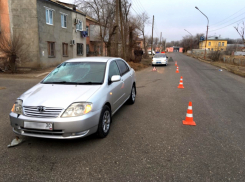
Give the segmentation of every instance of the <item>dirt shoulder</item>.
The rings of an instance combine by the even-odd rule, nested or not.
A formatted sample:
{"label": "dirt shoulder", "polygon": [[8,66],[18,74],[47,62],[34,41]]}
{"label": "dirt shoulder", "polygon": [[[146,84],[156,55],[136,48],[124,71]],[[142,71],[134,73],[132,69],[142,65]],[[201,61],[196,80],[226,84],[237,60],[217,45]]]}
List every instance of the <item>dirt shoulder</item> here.
{"label": "dirt shoulder", "polygon": [[203,62],[213,65],[220,68],[228,71],[243,77],[245,77],[245,67],[243,66],[239,66],[225,63],[221,62],[214,62],[210,60],[205,60],[201,58],[185,54],[188,56],[196,59]]}

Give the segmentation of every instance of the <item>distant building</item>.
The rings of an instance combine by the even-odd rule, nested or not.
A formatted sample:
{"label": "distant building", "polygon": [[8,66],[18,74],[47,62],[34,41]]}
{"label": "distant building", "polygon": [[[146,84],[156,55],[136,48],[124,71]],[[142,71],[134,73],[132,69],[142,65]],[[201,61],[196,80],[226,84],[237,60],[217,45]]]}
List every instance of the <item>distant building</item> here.
{"label": "distant building", "polygon": [[[227,39],[226,39],[219,37],[211,37],[207,39],[207,42],[206,49],[212,51],[216,51],[218,50],[225,51],[227,47]],[[199,45],[199,49],[205,49],[206,40],[200,40]]]}
{"label": "distant building", "polygon": [[[103,43],[103,47],[101,43],[100,30],[100,26],[98,21],[87,15],[86,16],[86,30],[88,33],[88,35],[86,39],[86,50],[87,56],[106,56],[107,54],[107,52],[106,47],[104,41]],[[104,27],[102,25],[102,31],[104,31]]]}
{"label": "distant building", "polygon": [[167,47],[166,50],[168,52],[181,52],[182,54],[183,50],[183,47],[174,46],[172,47]]}

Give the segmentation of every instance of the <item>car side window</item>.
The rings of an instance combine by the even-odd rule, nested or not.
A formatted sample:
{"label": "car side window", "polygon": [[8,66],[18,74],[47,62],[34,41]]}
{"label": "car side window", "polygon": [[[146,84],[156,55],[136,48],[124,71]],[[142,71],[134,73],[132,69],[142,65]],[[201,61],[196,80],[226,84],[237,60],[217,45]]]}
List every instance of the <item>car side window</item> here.
{"label": "car side window", "polygon": [[111,77],[114,75],[120,75],[120,73],[117,65],[115,61],[114,61],[110,63],[109,70],[109,78],[107,79],[111,80]]}
{"label": "car side window", "polygon": [[121,75],[123,75],[129,71],[129,68],[125,62],[121,60],[117,60],[118,65],[120,69]]}

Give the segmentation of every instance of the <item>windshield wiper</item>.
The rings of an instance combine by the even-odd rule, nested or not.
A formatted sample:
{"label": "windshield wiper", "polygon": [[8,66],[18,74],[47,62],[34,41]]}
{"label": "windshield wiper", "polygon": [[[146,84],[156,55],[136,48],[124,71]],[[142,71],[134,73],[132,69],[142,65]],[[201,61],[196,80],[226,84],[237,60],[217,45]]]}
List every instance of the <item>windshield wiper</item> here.
{"label": "windshield wiper", "polygon": [[94,85],[103,84],[100,82],[81,82],[77,84],[81,85]]}

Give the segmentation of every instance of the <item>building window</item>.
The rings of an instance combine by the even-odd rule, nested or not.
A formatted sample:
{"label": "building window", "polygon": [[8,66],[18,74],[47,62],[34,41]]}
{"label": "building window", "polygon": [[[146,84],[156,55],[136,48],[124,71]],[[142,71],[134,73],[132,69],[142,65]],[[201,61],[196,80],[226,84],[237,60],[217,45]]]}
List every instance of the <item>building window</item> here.
{"label": "building window", "polygon": [[220,50],[223,51],[223,49]]}
{"label": "building window", "polygon": [[218,46],[221,46],[221,42],[220,43],[219,41]]}
{"label": "building window", "polygon": [[208,45],[211,46],[211,42],[209,42]]}
{"label": "building window", "polygon": [[62,43],[62,49],[63,55],[64,57],[68,56],[68,43]]}
{"label": "building window", "polygon": [[46,24],[53,25],[53,10],[49,9],[46,8]]}
{"label": "building window", "polygon": [[67,28],[67,15],[63,14],[61,14],[61,27],[63,28]]}
{"label": "building window", "polygon": [[76,25],[76,30],[82,31],[82,21],[78,20],[78,23]]}
{"label": "building window", "polygon": [[89,26],[86,26],[87,35],[89,36]]}
{"label": "building window", "polygon": [[211,48],[211,51],[213,51],[213,48]]}
{"label": "building window", "polygon": [[48,42],[48,57],[55,57],[55,42]]}
{"label": "building window", "polygon": [[224,46],[224,42],[222,42],[222,46]]}
{"label": "building window", "polygon": [[210,51],[210,48],[207,49]]}
{"label": "building window", "polygon": [[77,55],[83,55],[83,44],[79,43],[77,43]]}

